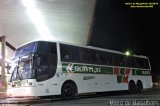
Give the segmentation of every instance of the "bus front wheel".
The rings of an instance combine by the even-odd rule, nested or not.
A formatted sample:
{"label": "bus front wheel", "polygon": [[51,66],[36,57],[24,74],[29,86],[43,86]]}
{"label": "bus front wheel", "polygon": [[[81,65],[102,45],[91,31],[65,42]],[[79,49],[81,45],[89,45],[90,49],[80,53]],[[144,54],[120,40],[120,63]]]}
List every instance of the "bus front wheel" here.
{"label": "bus front wheel", "polygon": [[68,83],[65,83],[62,87],[61,91],[61,95],[63,99],[72,99],[75,95],[76,91],[76,87],[75,87],[74,83],[66,82]]}

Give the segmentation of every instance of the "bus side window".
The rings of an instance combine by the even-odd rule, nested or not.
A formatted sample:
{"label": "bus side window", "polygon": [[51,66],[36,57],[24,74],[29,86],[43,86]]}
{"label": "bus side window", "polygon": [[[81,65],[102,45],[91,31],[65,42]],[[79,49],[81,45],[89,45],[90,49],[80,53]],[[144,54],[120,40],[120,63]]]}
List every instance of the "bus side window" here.
{"label": "bus side window", "polygon": [[98,61],[99,56],[98,58],[98,54],[96,50],[91,50],[91,57],[92,63],[96,64],[100,63]]}
{"label": "bus side window", "polygon": [[105,54],[105,52],[101,51],[99,52],[100,62],[105,65],[106,65],[107,61]]}
{"label": "bus side window", "polygon": [[149,66],[149,60],[147,59],[144,60],[145,68],[147,69],[151,68]]}
{"label": "bus side window", "polygon": [[114,54],[114,59],[113,57],[114,65],[117,66],[121,66],[121,67],[125,66],[125,61],[124,56],[123,56],[119,54]]}
{"label": "bus side window", "polygon": [[137,58],[137,64],[140,66],[137,68],[142,68],[149,69],[149,67],[148,60],[143,58]]}
{"label": "bus side window", "polygon": [[57,56],[55,55],[41,55],[40,65],[37,67],[37,70],[36,75],[37,81],[43,81],[48,79],[54,76],[57,68]]}
{"label": "bus side window", "polygon": [[70,58],[69,54],[66,54],[64,57],[65,60],[69,60]]}
{"label": "bus side window", "polygon": [[48,62],[49,68],[49,72],[48,75],[49,73],[49,78],[53,77],[55,75],[57,67],[57,55],[50,55],[48,58],[48,60],[49,64]]}
{"label": "bus side window", "polygon": [[71,57],[70,48],[70,46],[65,45],[61,44],[60,47],[61,57],[62,61],[70,61]]}
{"label": "bus side window", "polygon": [[80,51],[81,57],[81,61],[87,63],[91,63],[91,53],[90,49],[81,48],[80,50],[82,51]]}
{"label": "bus side window", "polygon": [[48,75],[49,72],[48,59],[47,55],[41,55],[40,65],[41,66],[37,67],[37,71],[36,75],[37,81],[42,81],[48,79],[49,76]]}
{"label": "bus side window", "polygon": [[112,54],[110,53],[106,53],[105,55],[106,61],[107,66],[108,65],[112,65]]}
{"label": "bus side window", "polygon": [[139,60],[139,58],[137,58],[135,59],[136,63],[136,68],[141,68],[141,64]]}
{"label": "bus side window", "polygon": [[126,67],[132,67],[136,68],[136,62],[134,57],[129,57],[127,56],[125,57]]}
{"label": "bus side window", "polygon": [[101,63],[99,52],[96,53],[97,62],[100,63]]}
{"label": "bus side window", "polygon": [[71,49],[71,55],[72,61],[76,62],[80,62],[80,56],[79,47],[76,47],[72,46]]}

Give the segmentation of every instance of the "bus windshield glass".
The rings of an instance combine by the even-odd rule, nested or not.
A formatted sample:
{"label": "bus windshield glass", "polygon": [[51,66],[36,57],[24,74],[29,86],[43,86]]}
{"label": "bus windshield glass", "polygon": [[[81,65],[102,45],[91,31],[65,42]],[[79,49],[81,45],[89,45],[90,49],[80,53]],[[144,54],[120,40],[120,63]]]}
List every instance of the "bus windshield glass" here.
{"label": "bus windshield glass", "polygon": [[16,50],[15,57],[19,57],[32,53],[36,51],[36,42],[31,42],[33,43],[30,43],[21,47]]}
{"label": "bus windshield glass", "polygon": [[56,43],[52,42],[39,41],[37,42],[33,42],[22,46],[16,50],[16,53],[15,58],[12,62],[13,64],[11,68],[10,72],[12,72],[11,80],[10,81],[22,80],[27,79],[35,79],[38,81],[43,81],[48,79],[54,76],[56,71],[57,65],[57,50]]}
{"label": "bus windshield glass", "polygon": [[26,56],[25,56],[18,58],[14,60],[11,68],[12,76],[11,77],[11,81],[20,80],[26,79],[30,79],[34,78],[34,72],[32,70],[32,62],[33,64],[32,60],[33,62],[32,56],[28,55]]}

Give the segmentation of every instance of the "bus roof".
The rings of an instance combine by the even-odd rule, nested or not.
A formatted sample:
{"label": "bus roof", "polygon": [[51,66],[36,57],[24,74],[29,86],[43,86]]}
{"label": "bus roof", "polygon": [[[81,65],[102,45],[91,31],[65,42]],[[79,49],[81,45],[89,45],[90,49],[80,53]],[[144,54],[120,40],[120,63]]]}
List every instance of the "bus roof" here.
{"label": "bus roof", "polygon": [[[23,46],[33,42],[44,41],[49,42],[53,42],[63,44],[75,46],[86,48],[97,50],[104,51],[108,52],[113,53],[124,55],[126,54],[124,53],[123,52],[114,50],[102,48],[91,46],[86,46],[75,44],[69,42],[57,41],[52,40],[48,41],[44,40],[34,40],[32,41],[31,41],[19,46],[20,47],[15,48],[17,49]],[[132,55],[133,57],[144,58],[148,59],[148,57],[143,55],[134,55],[136,54]]]}

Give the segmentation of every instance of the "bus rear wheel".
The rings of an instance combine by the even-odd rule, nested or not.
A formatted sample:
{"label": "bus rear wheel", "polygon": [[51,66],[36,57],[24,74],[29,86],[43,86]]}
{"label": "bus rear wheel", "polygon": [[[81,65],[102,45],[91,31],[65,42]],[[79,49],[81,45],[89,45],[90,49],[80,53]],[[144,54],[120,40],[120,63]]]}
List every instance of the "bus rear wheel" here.
{"label": "bus rear wheel", "polygon": [[141,81],[138,81],[137,84],[137,92],[140,93],[143,89],[143,85]]}
{"label": "bus rear wheel", "polygon": [[136,88],[137,90],[136,85],[134,82],[134,81],[130,81],[129,84],[129,93],[132,94],[136,93]]}
{"label": "bus rear wheel", "polygon": [[75,96],[76,92],[76,88],[74,83],[66,82],[68,83],[65,83],[62,87],[61,91],[61,95],[63,99],[71,99]]}

